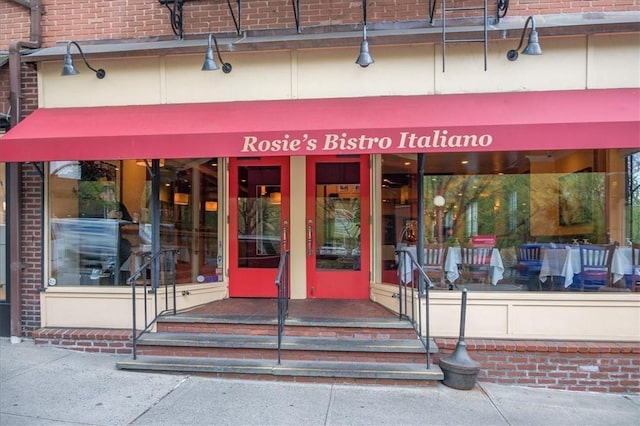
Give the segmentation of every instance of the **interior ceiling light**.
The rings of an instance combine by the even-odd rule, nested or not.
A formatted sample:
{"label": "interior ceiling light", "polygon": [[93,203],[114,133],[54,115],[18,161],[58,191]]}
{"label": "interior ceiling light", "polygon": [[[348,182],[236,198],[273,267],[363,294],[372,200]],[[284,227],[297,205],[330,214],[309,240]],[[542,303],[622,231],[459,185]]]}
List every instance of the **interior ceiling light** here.
{"label": "interior ceiling light", "polygon": [[507,52],[507,59],[510,61],[514,61],[518,59],[519,54],[518,52],[522,46],[527,27],[531,22],[531,30],[529,36],[527,45],[521,53],[525,55],[542,55],[541,47],[539,43],[539,39],[538,34],[535,27],[535,21],[533,16],[529,16],[526,21],[523,29],[518,47]]}
{"label": "interior ceiling light", "polygon": [[214,58],[213,47],[214,45],[219,59],[222,64],[222,68],[223,72],[227,74],[232,71],[232,65],[228,63],[224,62],[221,56],[219,48],[215,36],[211,33],[208,38],[208,47],[205,56],[205,60],[201,69],[203,71],[214,71],[220,69]]}
{"label": "interior ceiling light", "polygon": [[80,53],[81,56],[85,64],[89,69],[95,73],[98,79],[103,79],[106,75],[105,69],[96,69],[91,66],[88,62],[81,48],[77,42],[73,41],[68,41],[66,48],[66,53],[64,57],[64,61],[63,68],[61,74],[62,76],[75,75],[79,74],[79,71],[74,66],[72,57],[70,51],[71,45],[75,45]]}
{"label": "interior ceiling light", "polygon": [[366,0],[362,0],[363,12],[363,39],[361,43],[360,52],[358,57],[355,63],[364,68],[375,62],[371,55],[370,55],[368,42],[366,36],[367,27],[366,6]]}

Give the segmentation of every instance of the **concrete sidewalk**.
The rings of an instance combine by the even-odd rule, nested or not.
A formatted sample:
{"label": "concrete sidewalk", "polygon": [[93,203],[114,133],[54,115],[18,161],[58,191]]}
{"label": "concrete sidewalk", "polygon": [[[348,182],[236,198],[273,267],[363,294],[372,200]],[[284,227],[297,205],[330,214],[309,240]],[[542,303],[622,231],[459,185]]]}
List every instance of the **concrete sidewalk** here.
{"label": "concrete sidewalk", "polygon": [[455,390],[442,385],[431,388],[418,388],[291,383],[215,379],[184,375],[169,375],[127,372],[114,369],[115,362],[122,357],[83,353],[36,346],[29,339],[15,345],[5,338],[0,338],[0,425],[54,425],[65,424],[110,425],[140,424],[159,425],[444,425],[640,425],[640,395],[603,394],[545,390],[482,383],[469,391]]}

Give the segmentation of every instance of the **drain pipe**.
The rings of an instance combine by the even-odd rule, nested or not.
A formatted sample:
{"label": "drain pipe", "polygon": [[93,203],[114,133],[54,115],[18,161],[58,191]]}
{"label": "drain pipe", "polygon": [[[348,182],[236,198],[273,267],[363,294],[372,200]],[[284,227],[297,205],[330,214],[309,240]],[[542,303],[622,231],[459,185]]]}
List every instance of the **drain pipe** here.
{"label": "drain pipe", "polygon": [[[7,163],[8,181],[8,205],[10,206],[7,219],[8,223],[9,249],[10,289],[10,326],[11,342],[16,343],[20,341],[22,332],[21,319],[21,297],[20,293],[21,273],[22,268],[21,264],[20,237],[21,222],[20,207],[21,203],[22,163]],[[30,41],[14,41],[10,43],[9,52],[10,106],[12,113],[10,119],[11,127],[15,126],[21,119],[22,82],[21,69],[21,52],[22,48],[35,49],[40,47],[42,40],[41,27],[42,6],[40,0],[13,0],[13,2],[30,9]],[[41,232],[41,236],[44,240],[44,232]],[[43,192],[40,197],[45,197]]]}

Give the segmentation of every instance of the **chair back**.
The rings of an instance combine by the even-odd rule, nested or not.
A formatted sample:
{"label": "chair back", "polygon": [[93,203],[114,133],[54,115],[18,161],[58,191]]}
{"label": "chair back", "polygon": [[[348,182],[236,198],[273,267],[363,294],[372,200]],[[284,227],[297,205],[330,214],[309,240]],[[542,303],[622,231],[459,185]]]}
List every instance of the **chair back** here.
{"label": "chair back", "polygon": [[489,284],[491,276],[491,258],[493,250],[493,247],[482,247],[468,246],[466,247],[461,247],[461,258],[462,278],[466,281],[479,281],[485,284]]}
{"label": "chair back", "polygon": [[445,261],[448,248],[441,244],[430,244],[425,246],[424,255],[423,270],[432,281],[432,282],[440,287],[444,287],[445,283]]}
{"label": "chair back", "polygon": [[614,244],[606,245],[590,245],[585,244],[580,245],[581,277],[581,289],[585,290],[585,287],[591,287],[612,286],[612,279],[611,268],[614,252],[616,247]]}
{"label": "chair back", "polygon": [[491,256],[492,256],[493,247],[461,247],[461,257],[462,265],[475,266],[485,266],[490,265]]}
{"label": "chair back", "polygon": [[523,244],[517,248],[517,253],[518,263],[516,268],[519,276],[530,277],[530,276],[539,274],[542,263],[542,244]]}
{"label": "chair back", "polygon": [[424,253],[425,253],[424,260],[424,266],[438,267],[443,268],[444,266],[447,249],[448,248],[441,244],[432,244],[425,246]]}
{"label": "chair back", "polygon": [[538,244],[524,244],[519,246],[517,252],[518,262],[537,262],[541,261],[541,246]]}

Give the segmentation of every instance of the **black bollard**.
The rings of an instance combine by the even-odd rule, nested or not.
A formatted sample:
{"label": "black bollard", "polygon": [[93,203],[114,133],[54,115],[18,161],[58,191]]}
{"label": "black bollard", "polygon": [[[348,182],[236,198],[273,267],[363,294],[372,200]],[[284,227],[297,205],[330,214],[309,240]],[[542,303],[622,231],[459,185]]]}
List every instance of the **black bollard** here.
{"label": "black bollard", "polygon": [[439,364],[444,374],[443,384],[456,389],[465,390],[470,390],[475,386],[480,368],[480,363],[471,359],[467,352],[464,337],[466,310],[467,289],[463,289],[462,294],[460,333],[459,339],[453,353],[445,357],[441,358]]}

